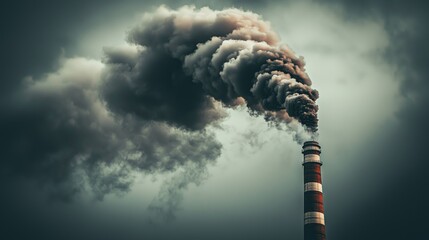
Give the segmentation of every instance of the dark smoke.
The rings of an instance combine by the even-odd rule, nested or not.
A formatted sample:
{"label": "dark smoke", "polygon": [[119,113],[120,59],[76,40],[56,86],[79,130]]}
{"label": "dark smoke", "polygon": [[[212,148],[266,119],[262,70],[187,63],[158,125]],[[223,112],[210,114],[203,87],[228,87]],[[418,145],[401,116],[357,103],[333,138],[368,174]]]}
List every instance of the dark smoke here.
{"label": "dark smoke", "polygon": [[167,122],[171,124],[193,130],[200,129],[222,118],[224,114],[216,101],[228,107],[246,104],[252,113],[265,115],[268,120],[287,123],[296,120],[303,124],[310,132],[317,132],[317,106],[315,102],[318,97],[318,92],[310,87],[311,81],[305,72],[303,59],[298,57],[287,47],[278,45],[278,37],[270,28],[269,24],[263,21],[256,14],[235,9],[216,11],[207,8],[197,9],[185,6],[176,11],[161,7],[154,13],[145,15],[141,24],[133,28],[127,38],[134,48],[106,50],[106,61],[108,65],[105,77],[104,96],[113,112],[130,113],[141,118]]}
{"label": "dark smoke", "polygon": [[289,128],[296,130],[295,137],[299,142],[303,140],[303,129],[296,128],[298,122],[302,123],[307,132],[317,132],[317,91],[310,88],[311,82],[304,70],[304,61],[287,48],[279,45],[277,36],[258,15],[236,9],[214,11],[208,8],[197,9],[185,6],[176,11],[161,7],[154,13],[146,15],[140,25],[133,28],[128,35],[129,45],[121,48],[105,48],[104,63],[82,58],[62,59],[57,70],[35,78],[30,77],[0,105],[3,115],[0,119],[1,173],[35,180],[51,192],[52,196],[68,201],[83,190],[89,190],[99,200],[107,194],[128,192],[136,173],[156,173],[173,172],[180,168],[184,171],[164,184],[159,195],[151,205],[151,209],[167,218],[171,217],[178,206],[183,190],[191,183],[197,184],[205,178],[207,164],[214,161],[221,153],[221,145],[206,127],[215,124],[227,115],[223,108],[246,104],[251,114],[262,115],[271,123],[288,123]]}
{"label": "dark smoke", "polygon": [[221,146],[208,131],[201,130],[192,132],[174,127],[161,122],[149,121],[125,115],[113,114],[106,109],[104,101],[99,96],[99,91],[103,66],[101,62],[79,58],[64,60],[57,72],[47,74],[41,79],[29,79],[19,92],[15,93],[7,106],[2,106],[4,116],[0,120],[1,141],[2,149],[0,156],[2,168],[6,173],[37,180],[53,191],[53,196],[67,201],[85,188],[89,188],[97,199],[102,199],[105,194],[127,192],[132,184],[135,172],[154,173],[170,172],[189,162],[205,165],[214,160],[220,155]]}

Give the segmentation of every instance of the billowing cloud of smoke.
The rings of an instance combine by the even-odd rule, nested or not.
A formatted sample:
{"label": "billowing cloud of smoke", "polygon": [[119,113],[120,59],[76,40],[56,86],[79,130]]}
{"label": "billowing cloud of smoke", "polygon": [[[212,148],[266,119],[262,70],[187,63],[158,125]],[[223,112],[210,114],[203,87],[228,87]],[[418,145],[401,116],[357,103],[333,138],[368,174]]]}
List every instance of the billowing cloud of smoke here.
{"label": "billowing cloud of smoke", "polygon": [[2,107],[3,116],[0,120],[0,125],[2,150],[0,156],[2,167],[7,173],[37,179],[51,189],[53,196],[67,200],[86,187],[90,188],[97,199],[102,199],[106,193],[120,193],[128,191],[133,181],[133,177],[135,172],[158,173],[173,171],[180,166],[193,162],[203,165],[215,160],[220,154],[221,146],[208,131],[188,131],[174,127],[162,122],[149,121],[125,115],[114,114],[109,111],[100,97],[99,91],[104,65],[97,61],[80,58],[64,60],[57,71],[46,75],[39,79],[29,79],[19,92]]}
{"label": "billowing cloud of smoke", "polygon": [[235,9],[216,11],[206,8],[197,10],[192,7],[183,7],[176,11],[161,7],[156,11],[144,17],[142,23],[131,30],[128,37],[129,46],[114,48],[104,48],[105,58],[102,62],[83,58],[63,59],[58,70],[35,79],[28,77],[22,86],[5,101],[0,104],[3,115],[0,119],[1,173],[36,179],[49,189],[55,197],[68,200],[83,189],[89,189],[99,200],[109,193],[123,193],[129,190],[137,172],[156,173],[171,172],[179,169],[183,170],[164,184],[159,195],[149,208],[169,219],[178,207],[183,191],[191,183],[199,184],[206,176],[208,163],[212,162],[221,154],[221,145],[207,127],[216,123],[226,116],[223,106],[232,107],[246,104],[251,114],[262,115],[271,123],[288,123],[289,129],[302,129],[294,134],[297,141],[303,141],[305,133],[317,132],[317,91],[310,88],[311,81],[304,71],[304,62],[289,49],[278,45],[277,36],[263,20],[256,14]]}
{"label": "billowing cloud of smoke", "polygon": [[[209,125],[217,122],[225,116],[222,106],[233,107],[246,104],[251,114],[264,116],[269,122],[284,129],[287,122],[286,129],[293,132],[294,139],[300,143],[316,135],[318,121],[317,116],[318,107],[315,103],[319,93],[310,87],[311,81],[305,72],[303,59],[298,57],[289,49],[278,44],[278,37],[270,28],[269,24],[261,20],[257,14],[234,9],[215,11],[208,8],[197,9],[193,7],[185,6],[176,11],[161,7],[153,13],[146,14],[141,23],[132,29],[128,35],[129,46],[117,48],[105,48],[105,59],[106,67],[103,77],[102,93],[109,109],[117,115],[128,115],[140,119],[163,122],[181,129],[187,129],[192,131],[204,129]],[[149,208],[167,219],[173,216],[183,192],[189,182],[198,182],[201,175],[189,169],[165,183],[159,195]]]}
{"label": "billowing cloud of smoke", "polygon": [[153,13],[145,15],[142,23],[131,30],[128,39],[132,46],[128,48],[106,49],[107,68],[103,93],[108,105],[114,112],[127,113],[146,119],[158,120],[189,129],[200,129],[222,118],[224,114],[216,101],[228,107],[246,104],[252,113],[264,115],[270,121],[287,123],[298,120],[309,132],[316,132],[318,122],[317,115],[318,107],[315,103],[319,93],[310,87],[311,81],[305,72],[303,59],[298,57],[287,47],[279,46],[277,36],[270,28],[269,24],[261,20],[257,14],[234,9],[215,11],[208,8],[197,9],[186,6],[176,11],[161,7]]}

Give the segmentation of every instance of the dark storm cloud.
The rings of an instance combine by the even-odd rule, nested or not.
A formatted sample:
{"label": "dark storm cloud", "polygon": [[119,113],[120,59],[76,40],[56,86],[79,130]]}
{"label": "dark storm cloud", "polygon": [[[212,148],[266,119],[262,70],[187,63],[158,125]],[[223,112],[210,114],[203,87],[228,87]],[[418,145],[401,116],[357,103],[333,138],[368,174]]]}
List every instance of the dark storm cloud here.
{"label": "dark storm cloud", "polygon": [[138,171],[150,173],[172,171],[190,161],[195,161],[204,164],[217,158],[220,153],[220,145],[213,136],[204,131],[192,132],[181,130],[160,122],[137,120],[129,116],[114,115],[106,109],[105,104],[99,97],[100,76],[103,66],[100,62],[79,58],[64,60],[60,68],[55,72],[44,75],[42,79],[28,79],[26,83],[1,110],[4,115],[0,120],[1,142],[2,150],[0,154],[2,168],[9,174],[16,174],[36,179],[55,187],[53,194],[63,198],[68,198],[83,188],[87,183],[98,199],[111,192],[123,192],[128,190],[133,180],[133,172]]}
{"label": "dark storm cloud", "polygon": [[237,106],[245,101],[250,110],[256,113],[266,115],[267,120],[290,122],[295,119],[312,131],[317,131],[317,106],[314,101],[318,98],[318,92],[310,87],[311,81],[305,72],[303,59],[296,56],[290,49],[278,45],[277,35],[271,30],[269,24],[263,21],[256,14],[235,9],[228,9],[220,11],[214,11],[208,8],[197,9],[185,6],[176,11],[161,6],[154,14],[146,14],[141,24],[131,30],[128,37],[129,42],[136,45],[134,53],[120,49],[106,51],[106,55],[108,66],[104,88],[104,95],[110,108],[115,112],[130,113],[143,118],[163,121],[190,129],[200,129],[222,118],[224,114],[214,100],[220,101],[227,106]]}

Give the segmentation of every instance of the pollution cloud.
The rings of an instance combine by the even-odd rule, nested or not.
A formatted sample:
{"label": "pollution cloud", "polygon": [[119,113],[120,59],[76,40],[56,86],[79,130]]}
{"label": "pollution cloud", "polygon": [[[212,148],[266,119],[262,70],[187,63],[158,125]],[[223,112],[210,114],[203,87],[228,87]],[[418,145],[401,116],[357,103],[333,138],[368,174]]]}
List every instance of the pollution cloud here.
{"label": "pollution cloud", "polygon": [[106,107],[99,93],[103,65],[97,61],[80,58],[64,60],[61,67],[55,72],[47,74],[41,79],[28,79],[20,92],[16,93],[10,104],[2,107],[4,116],[1,118],[2,144],[1,158],[8,171],[27,177],[34,177],[42,182],[54,185],[55,195],[67,200],[85,187],[89,187],[100,200],[106,193],[127,191],[133,179],[133,172],[138,171],[153,173],[171,171],[190,161],[202,163],[215,160],[220,154],[221,144],[215,140],[213,135],[206,131],[186,131],[169,125],[163,122],[147,121],[124,115],[112,114]]}
{"label": "pollution cloud", "polygon": [[153,13],[146,14],[141,22],[128,33],[128,46],[104,48],[105,57],[102,62],[83,58],[62,59],[57,70],[37,78],[27,77],[21,87],[0,105],[3,115],[0,119],[1,142],[3,149],[0,153],[1,162],[5,174],[14,174],[35,180],[51,187],[53,196],[68,200],[83,189],[90,189],[99,200],[107,193],[128,192],[136,172],[151,173],[171,172],[183,167],[183,172],[164,186],[159,196],[160,202],[151,204],[151,208],[168,216],[177,208],[177,199],[181,196],[180,191],[172,192],[170,188],[183,189],[191,182],[198,184],[205,176],[207,164],[215,161],[220,154],[222,146],[207,127],[217,123],[226,116],[224,108],[246,105],[251,114],[262,115],[270,122],[282,125],[287,123],[294,130],[299,123],[306,129],[295,132],[296,139],[302,141],[305,134],[317,132],[317,104],[318,92],[311,88],[311,81],[305,72],[304,61],[285,46],[280,46],[277,36],[257,14],[236,9],[217,11],[206,8],[198,9],[186,6],[175,11],[162,6]]}
{"label": "pollution cloud", "polygon": [[296,120],[303,124],[310,132],[317,132],[317,106],[315,102],[318,97],[318,92],[311,88],[311,80],[305,72],[303,59],[297,56],[285,46],[279,46],[277,34],[270,29],[269,23],[263,21],[258,14],[234,9],[215,11],[208,8],[196,9],[192,7],[183,7],[176,11],[161,7],[154,13],[147,14],[141,23],[130,31],[127,39],[135,49],[107,49],[106,54],[107,68],[103,93],[109,107],[115,112],[132,114],[141,118],[167,122],[171,124],[193,130],[202,129],[209,124],[221,119],[224,115],[216,102],[220,102],[227,107],[233,107],[245,103],[252,113],[265,115],[270,121],[289,122]]}

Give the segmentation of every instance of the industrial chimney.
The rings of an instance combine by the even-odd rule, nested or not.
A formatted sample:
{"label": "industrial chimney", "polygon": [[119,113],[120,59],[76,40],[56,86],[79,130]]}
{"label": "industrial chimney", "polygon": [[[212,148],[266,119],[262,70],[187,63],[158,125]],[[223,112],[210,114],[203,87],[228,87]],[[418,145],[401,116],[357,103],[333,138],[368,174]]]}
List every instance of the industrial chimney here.
{"label": "industrial chimney", "polygon": [[308,141],[304,143],[302,152],[304,156],[303,166],[304,168],[304,240],[325,240],[326,238],[324,215],[323,196],[322,191],[321,168],[322,163],[320,159],[321,148],[318,142],[314,141]]}

